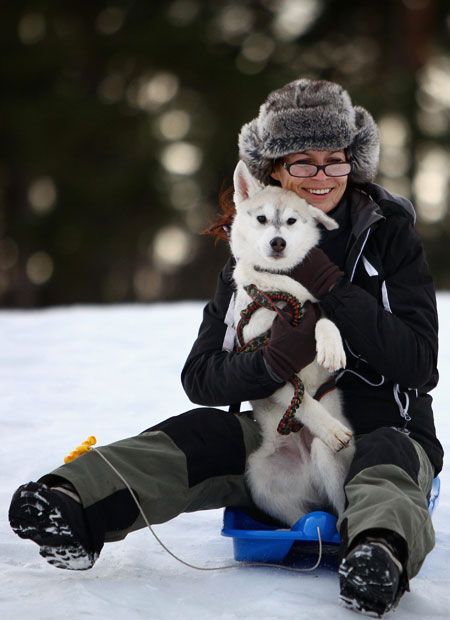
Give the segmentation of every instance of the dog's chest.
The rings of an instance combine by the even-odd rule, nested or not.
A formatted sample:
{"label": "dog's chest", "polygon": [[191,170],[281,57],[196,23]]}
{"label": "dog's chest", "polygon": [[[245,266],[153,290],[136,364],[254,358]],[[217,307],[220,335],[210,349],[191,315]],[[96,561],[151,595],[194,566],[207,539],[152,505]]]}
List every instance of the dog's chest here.
{"label": "dog's chest", "polygon": [[[246,343],[269,330],[275,317],[275,312],[264,308],[257,308],[251,315],[248,322],[244,327],[243,332],[243,338]],[[236,296],[236,301],[234,311],[234,326],[237,327],[242,318],[242,311],[247,309],[247,308],[252,302],[252,300],[244,290],[238,289]],[[247,322],[245,318],[244,323]]]}

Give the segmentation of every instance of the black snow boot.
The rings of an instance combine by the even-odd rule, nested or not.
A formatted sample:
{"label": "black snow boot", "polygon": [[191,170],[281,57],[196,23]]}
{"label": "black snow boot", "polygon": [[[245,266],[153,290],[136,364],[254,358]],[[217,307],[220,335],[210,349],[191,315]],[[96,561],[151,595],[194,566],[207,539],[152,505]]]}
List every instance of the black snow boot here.
{"label": "black snow boot", "polygon": [[57,490],[39,482],[30,482],[17,489],[13,496],[9,511],[9,521],[14,532],[22,538],[32,540],[40,546],[39,554],[51,564],[59,568],[75,570],[85,570],[91,568],[98,557],[91,543],[86,522],[81,504],[77,499],[77,495],[66,488],[61,488]]}
{"label": "black snow boot", "polygon": [[405,590],[409,589],[407,577],[395,548],[384,539],[373,540],[369,538],[354,546],[342,561],[339,568],[340,590],[340,601],[348,608],[372,616],[381,618],[383,614],[395,608]]}

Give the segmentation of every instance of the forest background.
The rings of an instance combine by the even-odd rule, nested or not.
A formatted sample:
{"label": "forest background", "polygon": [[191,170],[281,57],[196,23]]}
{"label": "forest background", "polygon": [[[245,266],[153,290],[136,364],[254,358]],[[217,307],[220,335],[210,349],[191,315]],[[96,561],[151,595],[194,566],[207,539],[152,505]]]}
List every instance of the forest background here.
{"label": "forest background", "polygon": [[379,124],[382,146],[378,183],[413,200],[418,215],[417,228],[423,239],[437,288],[450,289],[449,131],[450,119],[450,8],[445,0],[384,0],[380,1],[320,0],[201,1],[89,0],[18,0],[0,2],[0,306],[21,308],[78,303],[108,303],[209,298],[218,272],[227,257],[227,247],[199,234],[215,217],[220,190],[230,186],[237,157],[237,135],[242,124],[252,119],[269,92],[300,76],[338,81],[350,92],[354,102],[369,109]]}

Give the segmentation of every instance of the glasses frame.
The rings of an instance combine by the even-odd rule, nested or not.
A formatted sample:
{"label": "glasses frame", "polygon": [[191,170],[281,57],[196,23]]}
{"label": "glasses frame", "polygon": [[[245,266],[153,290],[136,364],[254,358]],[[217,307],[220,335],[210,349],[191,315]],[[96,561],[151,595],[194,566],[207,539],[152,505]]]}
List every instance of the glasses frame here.
{"label": "glasses frame", "polygon": [[[295,178],[312,178],[316,176],[320,170],[324,171],[325,175],[331,178],[337,178],[349,175],[352,169],[352,164],[348,161],[337,162],[321,165],[305,163],[297,161],[289,164],[285,162],[282,162],[282,167],[287,171],[289,175]],[[307,165],[315,168],[316,170],[314,174],[305,176],[292,174],[290,170],[292,166],[298,165],[300,164]],[[350,166],[348,173],[337,175],[331,175],[327,174],[326,168],[330,166],[340,165],[341,164],[346,164]]]}

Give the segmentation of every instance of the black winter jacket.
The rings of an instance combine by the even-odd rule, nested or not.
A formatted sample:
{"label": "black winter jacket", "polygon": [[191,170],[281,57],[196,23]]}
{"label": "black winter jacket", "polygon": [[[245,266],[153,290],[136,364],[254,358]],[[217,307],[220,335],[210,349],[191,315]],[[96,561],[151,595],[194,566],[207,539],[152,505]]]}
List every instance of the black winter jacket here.
{"label": "black winter jacket", "polygon": [[[378,185],[366,184],[351,188],[348,195],[352,229],[345,261],[345,277],[320,302],[322,310],[338,327],[344,340],[347,357],[347,367],[337,375],[337,384],[344,396],[344,411],[356,434],[366,433],[384,426],[394,427],[408,434],[424,447],[437,473],[442,469],[443,449],[436,436],[429,392],[437,385],[438,323],[434,287],[427,265],[421,241],[414,229],[415,213],[409,200],[391,194]],[[182,383],[189,398],[195,403],[206,406],[224,406],[267,397],[281,386],[267,372],[261,351],[250,353],[233,353],[232,305],[234,300],[232,275],[233,263],[231,258],[221,272],[214,298],[206,305],[199,333],[182,371]]]}

